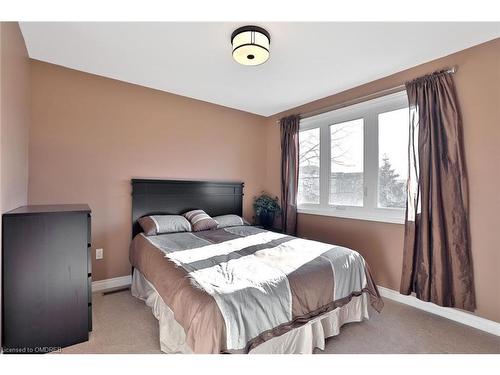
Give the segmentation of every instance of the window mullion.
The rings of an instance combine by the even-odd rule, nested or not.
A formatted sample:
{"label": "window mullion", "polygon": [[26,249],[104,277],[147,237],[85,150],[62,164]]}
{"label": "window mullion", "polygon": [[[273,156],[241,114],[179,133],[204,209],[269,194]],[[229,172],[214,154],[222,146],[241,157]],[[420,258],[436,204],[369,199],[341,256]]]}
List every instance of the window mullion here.
{"label": "window mullion", "polygon": [[365,123],[364,134],[365,137],[364,148],[364,207],[366,211],[372,211],[376,208],[377,198],[378,163],[378,128],[377,113],[372,111],[367,114],[364,118]]}
{"label": "window mullion", "polygon": [[330,129],[328,125],[322,125],[320,128],[320,206],[325,208],[328,207],[329,201],[330,177],[331,162],[330,159]]}

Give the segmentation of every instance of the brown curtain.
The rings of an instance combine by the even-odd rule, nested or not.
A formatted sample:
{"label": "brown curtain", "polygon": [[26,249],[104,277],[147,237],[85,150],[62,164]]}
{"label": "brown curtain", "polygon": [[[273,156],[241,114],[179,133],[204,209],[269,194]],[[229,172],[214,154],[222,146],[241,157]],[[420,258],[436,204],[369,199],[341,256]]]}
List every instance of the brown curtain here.
{"label": "brown curtain", "polygon": [[475,300],[468,217],[468,189],[462,139],[462,123],[452,75],[443,70],[407,83],[406,87],[410,108],[409,174],[405,229],[405,236],[403,266],[400,292],[404,294],[415,292],[417,298],[443,306],[460,308],[471,311],[475,309]]}
{"label": "brown curtain", "polygon": [[296,198],[297,198],[299,158],[298,153],[298,135],[300,118],[297,114],[280,119],[281,143],[281,206],[282,210],[281,215],[282,226],[283,232],[292,235],[296,234],[297,211],[296,206]]}

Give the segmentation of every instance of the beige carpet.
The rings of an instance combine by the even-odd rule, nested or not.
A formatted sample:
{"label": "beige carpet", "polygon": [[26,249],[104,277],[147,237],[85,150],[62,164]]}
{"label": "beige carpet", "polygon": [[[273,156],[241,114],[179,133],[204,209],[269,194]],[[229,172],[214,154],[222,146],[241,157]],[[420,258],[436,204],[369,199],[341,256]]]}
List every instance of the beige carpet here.
{"label": "beige carpet", "polygon": [[[342,353],[500,353],[500,337],[495,336],[410,307],[385,299],[385,306],[383,312],[379,314],[372,310],[370,321],[348,324],[343,326],[339,335],[328,340],[324,351],[316,350],[316,352],[329,354]],[[102,293],[93,293],[93,318],[94,328],[89,341],[63,349],[63,353],[160,353],[158,338],[158,323],[147,306],[141,301],[131,296],[129,290],[103,296]]]}

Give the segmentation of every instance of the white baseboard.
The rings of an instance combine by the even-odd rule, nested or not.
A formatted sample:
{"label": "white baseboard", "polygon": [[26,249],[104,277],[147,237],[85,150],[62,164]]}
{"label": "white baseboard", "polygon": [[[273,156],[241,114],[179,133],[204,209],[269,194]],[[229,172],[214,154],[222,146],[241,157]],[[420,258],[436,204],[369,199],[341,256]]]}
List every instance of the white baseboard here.
{"label": "white baseboard", "polygon": [[131,279],[132,281],[131,275],[127,275],[129,276],[125,276],[113,278],[102,280],[92,282],[92,292],[100,291],[102,290],[121,287],[127,286],[131,284]]}
{"label": "white baseboard", "polygon": [[466,312],[451,308],[442,307],[429,302],[422,301],[413,296],[409,296],[403,295],[396,291],[381,286],[377,286],[381,296],[425,311],[457,322],[495,335],[500,337],[500,323],[477,316]]}

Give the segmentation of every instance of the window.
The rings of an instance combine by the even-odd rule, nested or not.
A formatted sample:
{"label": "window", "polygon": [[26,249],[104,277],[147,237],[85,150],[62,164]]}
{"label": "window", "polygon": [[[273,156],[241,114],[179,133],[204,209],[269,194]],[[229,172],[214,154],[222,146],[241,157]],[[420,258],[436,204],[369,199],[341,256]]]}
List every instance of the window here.
{"label": "window", "polygon": [[404,125],[408,123],[408,107],[379,114],[378,119],[379,164],[378,175],[378,206],[389,208],[405,208],[406,200],[406,182],[408,175],[408,160],[407,156],[408,148],[409,127]]}
{"label": "window", "polygon": [[299,172],[298,199],[298,204],[306,203],[319,204],[319,196],[320,192],[319,188],[320,150],[319,142],[320,138],[319,128],[299,132],[299,163],[300,167]]}
{"label": "window", "polygon": [[299,159],[298,204],[299,212],[360,219],[400,223],[404,222],[404,210],[406,202],[406,183],[408,171],[408,106],[405,91],[393,94],[301,120],[299,136]]}
{"label": "window", "polygon": [[331,125],[330,128],[331,163],[329,203],[334,204],[348,206],[363,206],[363,118],[350,121]]}

